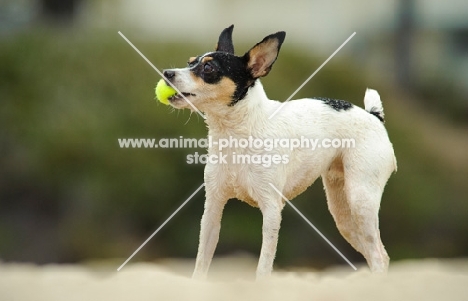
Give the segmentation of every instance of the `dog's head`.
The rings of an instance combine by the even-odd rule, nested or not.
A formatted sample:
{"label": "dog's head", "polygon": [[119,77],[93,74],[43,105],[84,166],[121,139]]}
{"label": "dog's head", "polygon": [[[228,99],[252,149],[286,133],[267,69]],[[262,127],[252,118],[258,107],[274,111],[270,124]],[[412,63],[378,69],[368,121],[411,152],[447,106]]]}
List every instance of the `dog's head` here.
{"label": "dog's head", "polygon": [[[277,32],[266,37],[242,56],[235,56],[232,38],[233,24],[222,31],[214,52],[209,52],[199,56],[190,58],[186,68],[170,69],[164,70],[164,76],[196,107],[200,110],[205,111],[218,106],[233,106],[245,97],[249,90],[255,83],[256,79],[267,75],[276,59],[285,37],[285,32]],[[179,94],[168,99],[174,108],[191,108],[186,100]]]}

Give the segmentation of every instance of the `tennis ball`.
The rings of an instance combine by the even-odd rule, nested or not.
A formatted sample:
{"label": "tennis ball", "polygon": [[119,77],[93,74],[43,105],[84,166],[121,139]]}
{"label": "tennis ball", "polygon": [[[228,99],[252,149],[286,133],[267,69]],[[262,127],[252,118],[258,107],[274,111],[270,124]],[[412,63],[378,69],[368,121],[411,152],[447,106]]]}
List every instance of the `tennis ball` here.
{"label": "tennis ball", "polygon": [[167,99],[176,94],[177,94],[177,91],[172,88],[171,86],[167,85],[164,79],[161,79],[157,84],[155,90],[156,98],[162,103],[166,105],[169,105],[169,100]]}

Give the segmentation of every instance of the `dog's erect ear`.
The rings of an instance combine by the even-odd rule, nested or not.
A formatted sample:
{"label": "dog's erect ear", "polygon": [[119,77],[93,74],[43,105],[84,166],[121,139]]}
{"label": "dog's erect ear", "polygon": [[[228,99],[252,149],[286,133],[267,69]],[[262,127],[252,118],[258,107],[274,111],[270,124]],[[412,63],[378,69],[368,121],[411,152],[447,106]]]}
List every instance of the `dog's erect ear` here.
{"label": "dog's erect ear", "polygon": [[218,41],[217,45],[216,43],[215,51],[226,52],[232,54],[234,54],[234,48],[232,40],[232,33],[234,25],[231,25],[231,26],[223,30],[220,35]]}
{"label": "dog's erect ear", "polygon": [[285,38],[286,32],[281,31],[274,34],[272,34],[266,37],[247,52],[244,56],[248,62],[248,67],[253,77],[257,78],[265,76],[269,73],[273,64],[276,60],[280,49],[283,42]]}

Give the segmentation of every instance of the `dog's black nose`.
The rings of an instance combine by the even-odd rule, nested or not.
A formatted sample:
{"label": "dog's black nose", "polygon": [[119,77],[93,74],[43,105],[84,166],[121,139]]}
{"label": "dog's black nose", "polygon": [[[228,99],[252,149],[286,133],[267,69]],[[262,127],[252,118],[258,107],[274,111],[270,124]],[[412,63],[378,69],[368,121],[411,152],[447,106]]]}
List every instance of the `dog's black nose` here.
{"label": "dog's black nose", "polygon": [[175,75],[175,71],[169,70],[164,70],[163,73],[165,77],[169,80],[173,78]]}

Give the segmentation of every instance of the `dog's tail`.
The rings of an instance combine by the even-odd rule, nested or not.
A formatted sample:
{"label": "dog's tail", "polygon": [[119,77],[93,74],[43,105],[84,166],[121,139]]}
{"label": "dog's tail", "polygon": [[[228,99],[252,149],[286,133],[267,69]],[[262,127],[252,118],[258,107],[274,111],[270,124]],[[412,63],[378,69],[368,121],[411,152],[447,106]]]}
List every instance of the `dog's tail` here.
{"label": "dog's tail", "polygon": [[371,114],[375,116],[383,123],[385,122],[384,117],[384,113],[382,103],[379,95],[377,91],[372,89],[367,88],[364,99],[365,110]]}

